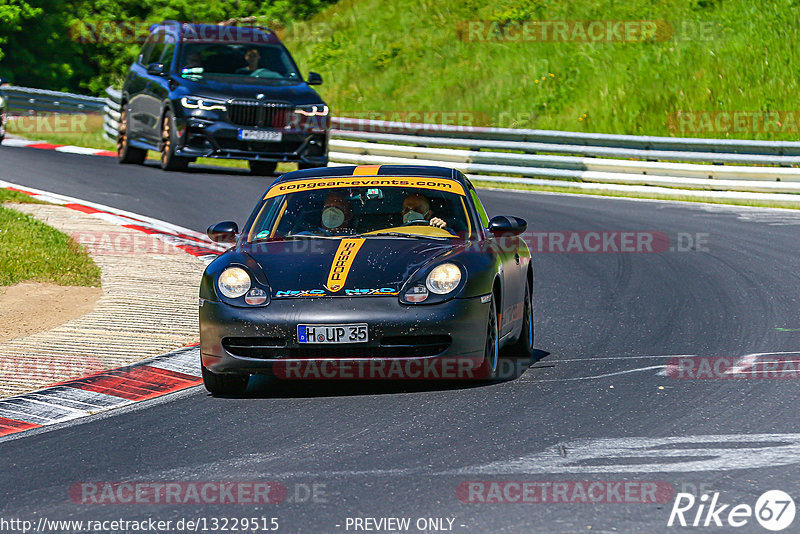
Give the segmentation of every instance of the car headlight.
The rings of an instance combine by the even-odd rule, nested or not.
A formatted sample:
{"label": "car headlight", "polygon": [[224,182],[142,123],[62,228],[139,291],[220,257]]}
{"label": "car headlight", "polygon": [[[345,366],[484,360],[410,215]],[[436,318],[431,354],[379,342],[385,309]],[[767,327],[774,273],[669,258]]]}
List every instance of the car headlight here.
{"label": "car headlight", "polygon": [[6,102],[5,98],[2,96],[0,96],[0,108],[3,108],[5,106]]}
{"label": "car headlight", "polygon": [[239,267],[230,267],[221,273],[218,280],[218,286],[220,291],[225,297],[232,298],[237,298],[245,295],[250,288],[252,283],[249,274],[243,269]]}
{"label": "car headlight", "polygon": [[329,109],[327,105],[321,104],[316,105],[311,105],[299,106],[295,108],[295,113],[306,116],[310,117],[315,116],[327,116],[329,113]]}
{"label": "car headlight", "polygon": [[190,96],[181,98],[181,103],[184,108],[191,109],[197,109],[207,111],[211,111],[215,110],[224,111],[227,109],[225,103],[222,101]]}
{"label": "car headlight", "polygon": [[457,265],[450,263],[444,263],[434,268],[428,275],[426,281],[426,285],[429,290],[436,294],[447,294],[454,290],[460,283],[462,276],[461,270]]}

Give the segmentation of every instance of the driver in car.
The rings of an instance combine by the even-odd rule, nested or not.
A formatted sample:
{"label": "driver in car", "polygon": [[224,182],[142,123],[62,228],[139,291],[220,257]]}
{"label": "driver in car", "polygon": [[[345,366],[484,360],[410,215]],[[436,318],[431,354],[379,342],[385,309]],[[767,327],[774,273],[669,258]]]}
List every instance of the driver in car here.
{"label": "driver in car", "polygon": [[235,71],[236,74],[242,74],[249,75],[260,69],[259,68],[259,63],[261,56],[256,48],[252,48],[247,51],[244,55],[244,59],[248,66],[240,68]]}
{"label": "driver in car", "polygon": [[427,197],[420,193],[411,193],[404,199],[401,213],[403,218],[403,224],[409,224],[415,221],[427,221],[430,226],[436,227],[442,229],[447,229],[447,223],[442,219],[438,217],[434,217],[430,207],[430,203]]}

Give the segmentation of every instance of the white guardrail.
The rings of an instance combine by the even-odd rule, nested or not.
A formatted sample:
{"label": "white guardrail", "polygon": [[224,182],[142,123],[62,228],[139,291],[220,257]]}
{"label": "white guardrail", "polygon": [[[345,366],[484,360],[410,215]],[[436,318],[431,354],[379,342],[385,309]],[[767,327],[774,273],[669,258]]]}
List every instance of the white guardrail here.
{"label": "white guardrail", "polygon": [[[330,162],[344,164],[388,164],[441,165],[456,168],[478,180],[502,182],[541,183],[542,179],[610,184],[643,185],[706,190],[800,194],[800,146],[800,142],[660,137],[517,129],[491,128],[378,121],[334,117],[329,148]],[[104,112],[104,130],[107,137],[115,140],[118,128],[121,92],[109,87],[106,99],[29,89],[53,97],[60,94],[83,106]]]}
{"label": "white guardrail", "polygon": [[105,99],[75,94],[7,85],[3,85],[1,89],[7,100],[9,112],[13,114],[58,113],[96,113],[103,112]]}

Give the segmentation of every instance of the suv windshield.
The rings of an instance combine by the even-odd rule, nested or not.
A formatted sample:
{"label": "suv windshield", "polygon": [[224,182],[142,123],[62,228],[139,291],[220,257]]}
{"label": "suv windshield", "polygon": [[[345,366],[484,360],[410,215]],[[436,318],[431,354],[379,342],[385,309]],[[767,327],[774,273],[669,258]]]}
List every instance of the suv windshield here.
{"label": "suv windshield", "polygon": [[253,78],[297,81],[301,78],[292,59],[283,47],[275,44],[233,43],[192,43],[183,45],[180,61],[180,72],[182,77],[193,79],[209,77],[242,78]]}
{"label": "suv windshield", "polygon": [[[314,180],[278,183],[267,192],[267,200],[254,221],[248,235],[248,242],[299,237],[376,236],[405,238],[468,239],[472,237],[474,223],[469,214],[465,197],[460,184],[447,180],[430,179],[428,183],[437,183],[459,189],[452,192],[433,187],[417,187],[406,185],[371,185],[343,187],[329,187],[316,183],[314,189],[283,193],[281,189],[297,188],[305,183],[322,181]],[[380,179],[373,182],[413,182],[415,179]],[[364,182],[367,180],[333,178],[339,182]]]}

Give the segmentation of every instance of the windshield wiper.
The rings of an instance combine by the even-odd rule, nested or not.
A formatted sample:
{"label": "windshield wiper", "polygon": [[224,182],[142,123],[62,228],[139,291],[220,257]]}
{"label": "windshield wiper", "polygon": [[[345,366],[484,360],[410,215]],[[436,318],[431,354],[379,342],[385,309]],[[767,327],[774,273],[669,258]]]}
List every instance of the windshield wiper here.
{"label": "windshield wiper", "polygon": [[357,237],[387,236],[394,237],[400,237],[420,239],[425,239],[442,240],[451,239],[451,237],[422,235],[420,234],[410,234],[399,232],[374,232],[367,235],[363,233]]}
{"label": "windshield wiper", "polygon": [[329,236],[315,235],[310,234],[306,235],[294,235],[279,237],[270,237],[254,239],[248,243],[265,242],[263,241],[278,242],[291,240],[298,239],[337,239],[342,236]]}

